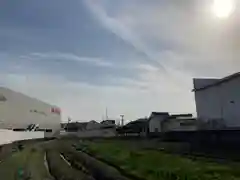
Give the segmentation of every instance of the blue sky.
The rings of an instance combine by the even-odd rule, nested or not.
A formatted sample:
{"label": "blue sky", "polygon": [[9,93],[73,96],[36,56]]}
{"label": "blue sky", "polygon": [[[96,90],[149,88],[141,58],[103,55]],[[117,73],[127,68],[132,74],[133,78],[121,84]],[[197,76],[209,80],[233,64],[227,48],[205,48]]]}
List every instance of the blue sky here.
{"label": "blue sky", "polygon": [[0,7],[0,84],[57,105],[63,109],[63,121],[69,116],[74,120],[84,121],[92,119],[100,120],[107,106],[109,111],[109,117],[118,118],[120,114],[125,114],[126,118],[131,120],[149,115],[151,111],[188,112],[195,113],[194,97],[191,91],[193,77],[221,77],[237,71],[239,63],[239,21],[236,10],[235,15],[226,20],[220,20],[215,18],[210,11],[211,2],[207,0],[187,0],[183,1],[173,0],[79,0],[26,0],[16,1],[2,0]]}

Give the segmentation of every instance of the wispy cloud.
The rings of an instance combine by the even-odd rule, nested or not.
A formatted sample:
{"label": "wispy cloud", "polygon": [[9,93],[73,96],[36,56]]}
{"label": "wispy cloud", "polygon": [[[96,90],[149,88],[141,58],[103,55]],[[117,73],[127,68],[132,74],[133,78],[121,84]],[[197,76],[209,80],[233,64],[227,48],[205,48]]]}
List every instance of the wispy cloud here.
{"label": "wispy cloud", "polygon": [[113,64],[109,61],[107,61],[97,57],[84,57],[78,56],[74,54],[68,53],[53,52],[47,53],[39,53],[35,52],[28,55],[23,55],[19,57],[24,59],[24,58],[33,60],[33,61],[37,59],[38,60],[45,60],[49,61],[56,60],[61,60],[70,61],[83,62],[91,64],[96,66],[109,67],[113,67]]}
{"label": "wispy cloud", "polygon": [[155,54],[142,42],[140,38],[122,23],[116,19],[111,17],[107,15],[107,13],[104,8],[104,7],[101,6],[101,2],[96,1],[92,0],[85,0],[85,3],[87,6],[98,20],[109,30],[116,35],[122,39],[127,43],[133,47],[134,47],[136,51],[142,54],[142,55],[146,57],[144,58],[158,66],[161,70],[166,71],[166,67],[163,64],[156,60]]}

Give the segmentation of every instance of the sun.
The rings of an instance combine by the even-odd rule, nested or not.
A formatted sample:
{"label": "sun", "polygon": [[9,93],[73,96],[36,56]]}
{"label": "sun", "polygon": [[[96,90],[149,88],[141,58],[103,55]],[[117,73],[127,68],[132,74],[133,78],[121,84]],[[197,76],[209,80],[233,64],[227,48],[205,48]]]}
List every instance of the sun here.
{"label": "sun", "polygon": [[235,0],[214,0],[213,5],[213,12],[216,17],[224,19],[224,18],[228,18],[233,12],[235,8]]}

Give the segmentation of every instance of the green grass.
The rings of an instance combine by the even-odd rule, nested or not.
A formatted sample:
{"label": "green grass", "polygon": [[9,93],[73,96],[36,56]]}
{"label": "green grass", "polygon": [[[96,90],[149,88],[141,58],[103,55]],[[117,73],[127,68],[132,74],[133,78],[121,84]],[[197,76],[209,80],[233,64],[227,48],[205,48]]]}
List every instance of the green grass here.
{"label": "green grass", "polygon": [[47,180],[51,179],[51,177],[46,168],[44,164],[44,152],[40,147],[36,146],[37,147],[29,147],[25,149],[22,151],[15,153],[10,157],[6,158],[3,162],[0,163],[0,171],[1,179],[6,180],[16,180],[18,175],[17,175],[20,170],[24,170],[22,171],[27,172],[31,175],[31,180]]}
{"label": "green grass", "polygon": [[200,179],[205,180],[210,180],[214,179],[227,180],[240,179],[240,166],[237,164],[229,164],[227,165],[219,164],[202,160],[193,160],[183,157],[175,155],[167,154],[163,152],[159,151],[147,150],[142,149],[130,148],[122,142],[115,141],[111,141],[93,142],[87,141],[89,142],[85,142],[86,150],[118,166],[128,172],[136,176],[149,180],[156,180],[160,179],[165,180],[196,180]]}

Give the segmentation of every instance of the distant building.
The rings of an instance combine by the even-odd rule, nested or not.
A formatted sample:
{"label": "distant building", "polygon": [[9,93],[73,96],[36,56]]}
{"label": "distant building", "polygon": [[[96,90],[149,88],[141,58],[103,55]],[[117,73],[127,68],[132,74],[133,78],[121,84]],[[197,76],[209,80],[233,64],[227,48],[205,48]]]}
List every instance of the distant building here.
{"label": "distant building", "polygon": [[87,126],[88,122],[73,122],[71,123],[63,123],[62,126],[63,127],[65,131],[72,132],[85,131]]}
{"label": "distant building", "polygon": [[78,122],[64,123],[61,125],[65,130],[66,131],[71,132],[75,132],[86,131],[99,129],[101,128],[101,124],[93,120],[92,120],[88,122]]}
{"label": "distant building", "polygon": [[177,115],[172,115],[167,118],[166,119],[162,121],[162,132],[179,131],[193,131],[197,130],[197,123],[196,118],[194,118],[193,119],[192,114],[181,114]]}
{"label": "distant building", "polygon": [[103,125],[115,125],[115,120],[105,120],[100,123]]}
{"label": "distant building", "polygon": [[229,128],[240,128],[240,109],[239,111],[240,103],[240,73],[236,73],[221,79],[193,79],[194,85],[194,89],[197,113],[198,119],[207,124],[208,128],[214,129]]}
{"label": "distant building", "polygon": [[120,134],[125,135],[133,135],[146,136],[148,132],[148,122],[149,122],[148,118],[142,118],[138,119],[134,121],[130,122],[127,124],[121,127],[117,128],[117,132]]}
{"label": "distant building", "polygon": [[196,119],[194,118],[192,118],[192,114],[176,114],[170,115],[169,113],[165,112],[153,112],[149,118],[149,133],[156,133],[174,131],[192,131],[197,129]]}
{"label": "distant building", "polygon": [[149,118],[149,132],[151,133],[155,132],[154,133],[162,132],[162,121],[166,120],[169,116],[170,116],[168,112],[152,112]]}
{"label": "distant building", "polygon": [[124,126],[117,128],[117,133],[120,135],[125,135],[129,136],[133,135],[134,136],[139,135],[137,136],[159,135],[162,133],[173,131],[193,131],[197,130],[197,123],[196,118],[192,118],[192,114],[178,114],[170,115],[169,113],[165,112],[152,112],[149,118],[141,118],[134,121],[132,121]]}
{"label": "distant building", "polygon": [[116,127],[115,120],[105,120],[100,123],[101,124],[101,128],[115,128]]}
{"label": "distant building", "polygon": [[93,130],[100,129],[101,128],[101,124],[95,121],[96,120],[92,120],[87,123],[86,130]]}

